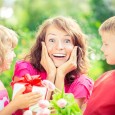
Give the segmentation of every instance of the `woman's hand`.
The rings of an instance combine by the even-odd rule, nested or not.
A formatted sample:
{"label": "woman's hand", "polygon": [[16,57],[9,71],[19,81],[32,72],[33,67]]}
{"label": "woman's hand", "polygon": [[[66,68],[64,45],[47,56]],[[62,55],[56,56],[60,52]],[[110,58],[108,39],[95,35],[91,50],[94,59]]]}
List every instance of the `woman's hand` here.
{"label": "woman's hand", "polygon": [[24,92],[25,88],[26,87],[23,88],[17,92],[13,100],[11,101],[14,102],[15,106],[18,106],[15,108],[19,109],[23,109],[31,106],[37,103],[38,103],[39,100],[42,99],[42,95],[40,93],[32,92],[24,94],[21,94]]}
{"label": "woman's hand", "polygon": [[56,73],[56,68],[52,60],[49,56],[47,50],[47,49],[44,42],[42,42],[42,49],[41,62],[40,62],[42,66],[43,66],[46,71],[48,75],[47,79],[53,82],[54,82],[55,77]]}
{"label": "woman's hand", "polygon": [[77,54],[76,56],[77,52],[77,46],[75,46],[71,54],[70,59],[58,68],[57,69],[57,75],[60,74],[60,75],[64,76],[71,71],[77,68]]}
{"label": "woman's hand", "polygon": [[[58,89],[62,90],[64,87],[64,79],[67,73],[68,73],[73,70],[77,68],[77,56],[76,55],[77,51],[77,47],[75,46],[72,52],[69,60],[63,64],[58,68],[57,69],[56,78],[55,85]],[[59,84],[60,83],[62,84]]]}

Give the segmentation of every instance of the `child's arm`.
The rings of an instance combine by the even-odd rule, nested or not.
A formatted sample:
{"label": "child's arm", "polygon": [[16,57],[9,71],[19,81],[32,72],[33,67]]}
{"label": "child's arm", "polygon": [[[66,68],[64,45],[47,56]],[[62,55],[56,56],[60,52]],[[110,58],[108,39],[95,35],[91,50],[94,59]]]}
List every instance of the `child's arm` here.
{"label": "child's arm", "polygon": [[26,89],[22,88],[16,95],[12,101],[1,111],[0,110],[0,115],[10,115],[16,111],[16,110],[26,108],[35,104],[36,104],[41,96],[41,94],[37,93],[34,92],[33,94],[33,92],[25,94],[22,94],[22,92]]}
{"label": "child's arm", "polygon": [[18,109],[17,106],[15,106],[14,102],[11,102],[1,111],[0,112],[1,115],[12,115],[12,113],[16,111]]}

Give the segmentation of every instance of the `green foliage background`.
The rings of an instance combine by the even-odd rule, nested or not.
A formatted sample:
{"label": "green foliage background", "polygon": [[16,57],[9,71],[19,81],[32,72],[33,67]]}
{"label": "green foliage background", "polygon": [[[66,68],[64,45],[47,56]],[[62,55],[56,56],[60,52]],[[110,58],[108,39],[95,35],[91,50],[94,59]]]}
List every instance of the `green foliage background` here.
{"label": "green foliage background", "polygon": [[52,0],[8,0],[10,1],[14,1],[13,4],[8,4],[8,2],[4,2],[7,0],[1,0],[0,3],[0,9],[4,6],[8,7],[12,7],[14,12],[13,13],[12,17],[8,18],[4,18],[0,17],[0,24],[2,24],[16,31],[19,36],[19,43],[15,50],[17,56],[12,65],[11,70],[5,72],[1,75],[0,76],[5,85],[8,90],[10,98],[11,98],[12,92],[10,84],[13,74],[14,67],[15,63],[18,59],[22,59],[26,53],[27,53],[34,42],[35,40],[35,36],[36,32],[39,27],[39,26],[44,20],[53,16],[61,15],[66,16],[70,16],[74,18],[79,24],[83,30],[86,35],[88,36],[89,50],[89,56],[91,63],[91,65],[89,69],[89,75],[92,79],[96,80],[100,75],[101,74],[106,71],[114,68],[114,66],[110,66],[106,64],[105,60],[103,60],[103,55],[101,51],[100,52],[101,45],[101,41],[100,37],[98,33],[98,29],[101,23],[108,18],[115,15],[115,1],[113,0],[62,0],[56,0],[58,1]]}

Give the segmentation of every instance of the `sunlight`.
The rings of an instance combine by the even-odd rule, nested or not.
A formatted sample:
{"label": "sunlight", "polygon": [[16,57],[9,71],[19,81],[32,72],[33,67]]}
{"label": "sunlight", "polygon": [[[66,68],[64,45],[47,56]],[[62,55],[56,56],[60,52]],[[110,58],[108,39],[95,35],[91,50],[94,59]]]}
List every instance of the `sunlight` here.
{"label": "sunlight", "polygon": [[0,17],[3,18],[10,18],[13,14],[13,9],[10,7],[2,7],[0,10]]}
{"label": "sunlight", "polygon": [[0,18],[4,19],[11,18],[13,14],[13,7],[12,9],[14,2],[14,0],[3,0],[3,1],[0,8]]}

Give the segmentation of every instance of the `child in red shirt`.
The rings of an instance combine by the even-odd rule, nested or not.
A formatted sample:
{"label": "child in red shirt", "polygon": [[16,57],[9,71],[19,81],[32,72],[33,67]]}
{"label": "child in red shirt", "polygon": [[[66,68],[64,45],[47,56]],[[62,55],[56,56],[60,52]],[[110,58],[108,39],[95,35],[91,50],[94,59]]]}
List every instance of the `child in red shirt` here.
{"label": "child in red shirt", "polygon": [[[113,70],[105,73],[95,82],[93,91],[91,96],[88,102],[86,109],[84,113],[84,115],[115,115],[115,70]],[[100,36],[101,34],[102,40],[102,44],[103,42],[101,49],[105,56],[107,63],[111,65],[115,65],[115,52],[114,54],[115,48],[115,16],[112,17],[108,19],[100,26],[99,31]]]}

